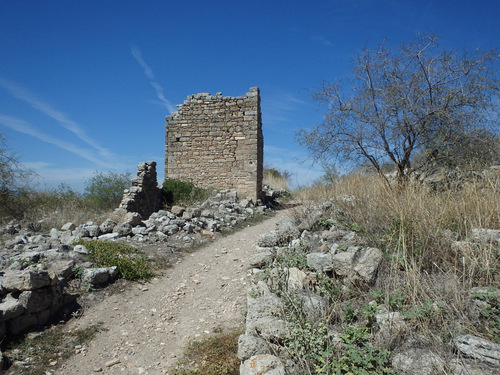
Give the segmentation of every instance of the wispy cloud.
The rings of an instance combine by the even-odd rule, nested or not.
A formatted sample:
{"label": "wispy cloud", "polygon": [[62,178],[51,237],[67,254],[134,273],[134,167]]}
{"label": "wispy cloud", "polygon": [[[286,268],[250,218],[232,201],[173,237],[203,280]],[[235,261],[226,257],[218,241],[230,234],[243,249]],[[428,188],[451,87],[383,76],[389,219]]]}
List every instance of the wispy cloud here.
{"label": "wispy cloud", "polygon": [[86,134],[79,124],[69,118],[68,116],[52,107],[50,104],[44,102],[27,90],[12,82],[0,78],[0,86],[7,90],[12,96],[29,104],[33,108],[39,111],[58,122],[61,126],[74,134],[81,140],[96,150],[102,158],[106,158],[110,160],[114,158],[114,155],[107,149],[98,144],[99,143],[88,136]]}
{"label": "wispy cloud", "polygon": [[23,120],[13,117],[0,114],[0,124],[10,128],[18,132],[32,136],[42,141],[53,145],[94,163],[102,167],[115,169],[117,166],[97,155],[94,150],[81,147],[73,143],[67,142],[44,133],[40,131]]}
{"label": "wispy cloud", "polygon": [[326,46],[331,47],[335,45],[334,43],[329,40],[325,37],[321,35],[311,36],[312,40],[313,40],[322,44]]}
{"label": "wispy cloud", "polygon": [[131,52],[133,56],[141,66],[144,70],[145,75],[146,75],[150,82],[151,86],[155,89],[156,95],[165,107],[170,113],[176,111],[176,107],[167,99],[165,98],[163,89],[156,79],[154,75],[152,70],[143,58],[140,50],[136,47],[131,47]]}

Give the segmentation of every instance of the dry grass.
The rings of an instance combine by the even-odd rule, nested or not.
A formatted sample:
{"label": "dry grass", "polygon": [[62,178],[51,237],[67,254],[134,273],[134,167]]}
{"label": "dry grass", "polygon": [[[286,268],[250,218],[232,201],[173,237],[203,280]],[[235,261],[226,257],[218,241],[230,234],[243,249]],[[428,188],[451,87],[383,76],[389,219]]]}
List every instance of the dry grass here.
{"label": "dry grass", "polygon": [[39,230],[44,231],[54,228],[59,228],[64,224],[68,222],[73,222],[78,225],[93,220],[99,224],[112,214],[113,212],[108,209],[102,209],[93,205],[86,199],[80,195],[71,192],[26,190],[17,195],[13,195],[8,198],[7,202],[0,210],[0,223],[6,224],[13,219],[28,227]]}
{"label": "dry grass", "polygon": [[263,184],[271,187],[275,189],[289,190],[289,188],[287,180],[285,176],[280,172],[273,168],[268,168],[263,170]]}
{"label": "dry grass", "polygon": [[[341,216],[342,222],[361,228],[361,233],[368,243],[383,250],[387,258],[382,266],[377,283],[373,289],[379,293],[380,302],[388,306],[392,304],[394,309],[403,311],[415,320],[415,332],[425,333],[435,339],[434,343],[439,346],[456,333],[472,333],[495,341],[500,339],[494,326],[480,321],[470,302],[470,288],[479,286],[500,287],[500,246],[486,239],[480,240],[472,237],[472,228],[500,229],[500,176],[491,175],[480,180],[465,182],[458,188],[437,191],[425,185],[416,183],[403,187],[396,186],[388,187],[378,176],[352,175],[329,187],[317,187],[294,193],[294,198],[303,202],[305,206],[322,201],[333,201],[338,209],[333,215]],[[297,210],[295,216],[302,216],[303,207]]]}
{"label": "dry grass", "polygon": [[237,356],[238,342],[238,337],[242,332],[238,330],[230,332],[214,334],[200,341],[191,341],[186,349],[182,363],[177,366],[178,367],[169,371],[173,375],[234,375],[239,374],[239,368],[240,362]]}

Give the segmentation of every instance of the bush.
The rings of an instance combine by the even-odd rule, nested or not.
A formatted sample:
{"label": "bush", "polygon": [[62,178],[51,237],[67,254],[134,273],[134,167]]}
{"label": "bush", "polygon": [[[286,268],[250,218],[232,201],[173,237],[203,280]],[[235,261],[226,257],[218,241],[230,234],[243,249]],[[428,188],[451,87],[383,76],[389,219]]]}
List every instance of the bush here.
{"label": "bush", "polygon": [[208,198],[209,190],[197,187],[193,183],[176,179],[166,179],[163,184],[163,197],[165,204],[169,206],[180,203],[190,203],[202,200]]}
{"label": "bush", "polygon": [[98,266],[105,267],[109,267],[116,266],[117,268],[119,277],[134,281],[148,281],[154,274],[149,259],[140,251],[126,244],[116,242],[98,241],[89,241],[77,240],[74,245],[81,244],[87,247],[90,251],[89,259]]}
{"label": "bush", "polygon": [[130,186],[131,177],[130,173],[121,173],[109,172],[105,173],[101,172],[95,172],[95,174],[86,184],[84,192],[84,197],[91,206],[102,209],[110,209],[118,207],[121,201],[123,195],[123,191]]}

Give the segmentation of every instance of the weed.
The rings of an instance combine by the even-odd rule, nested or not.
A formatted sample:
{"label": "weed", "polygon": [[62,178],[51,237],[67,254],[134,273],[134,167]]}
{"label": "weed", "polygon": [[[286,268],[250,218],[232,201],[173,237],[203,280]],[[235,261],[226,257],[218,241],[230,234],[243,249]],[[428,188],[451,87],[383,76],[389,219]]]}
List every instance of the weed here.
{"label": "weed", "polygon": [[330,304],[331,304],[340,300],[344,294],[343,291],[342,285],[334,282],[331,278],[322,274],[318,276],[316,288],[316,293],[321,296],[326,298]]}
{"label": "weed", "polygon": [[117,242],[110,242],[98,240],[90,241],[77,240],[74,245],[83,244],[90,250],[89,259],[98,266],[103,267],[107,267],[116,266],[118,271],[119,276],[128,280],[137,281],[148,281],[154,274],[150,260],[140,251],[128,245]]}
{"label": "weed", "polygon": [[485,302],[486,302],[486,306],[480,312],[480,316],[486,326],[486,329],[488,333],[496,343],[500,343],[500,298],[494,293],[478,293],[473,296]]}
{"label": "weed", "polygon": [[356,310],[349,301],[343,308],[343,314],[342,319],[345,323],[349,324],[352,323],[357,320],[357,315]]}
{"label": "weed", "polygon": [[328,230],[334,226],[335,225],[335,221],[333,219],[327,218],[319,218],[315,223],[313,227],[315,229],[324,230]]}

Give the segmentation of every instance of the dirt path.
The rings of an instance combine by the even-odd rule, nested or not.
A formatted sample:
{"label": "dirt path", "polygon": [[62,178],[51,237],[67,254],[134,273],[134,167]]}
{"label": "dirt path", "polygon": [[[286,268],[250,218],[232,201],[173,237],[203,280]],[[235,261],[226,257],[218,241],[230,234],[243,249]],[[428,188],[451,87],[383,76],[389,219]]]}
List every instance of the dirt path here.
{"label": "dirt path", "polygon": [[189,340],[202,337],[218,329],[229,330],[243,326],[246,307],[246,290],[249,282],[248,269],[248,259],[253,254],[259,235],[275,228],[275,224],[286,212],[281,213],[257,225],[220,239],[193,253],[188,254],[171,269],[166,270],[165,275],[144,285],[135,285],[132,289],[113,295],[84,313],[82,317],[69,323],[68,329],[77,329],[100,323],[102,329],[86,348],[66,361],[55,374],[71,375],[76,374],[166,374],[168,368],[175,364]]}

